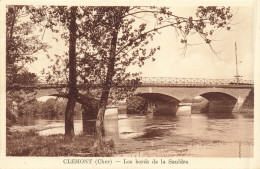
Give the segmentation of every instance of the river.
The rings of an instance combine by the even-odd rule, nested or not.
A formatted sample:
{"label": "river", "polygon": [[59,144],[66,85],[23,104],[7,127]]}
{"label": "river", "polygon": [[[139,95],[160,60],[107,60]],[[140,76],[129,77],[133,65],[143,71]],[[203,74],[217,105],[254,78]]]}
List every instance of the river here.
{"label": "river", "polygon": [[[197,114],[193,114],[190,116],[177,116],[173,117],[169,116],[152,116],[151,114],[145,115],[130,115],[122,114],[118,116],[114,114],[115,110],[108,110],[109,115],[105,117],[106,140],[113,139],[115,144],[116,156],[148,157],[152,156],[167,157],[179,156],[196,157],[253,157],[254,133],[254,119],[252,115],[244,114],[221,114],[215,115]],[[33,128],[39,130],[39,135],[64,134],[64,116],[59,116],[54,118],[42,117],[23,117],[18,120],[18,124],[12,127],[12,130],[26,130]],[[77,115],[74,120],[75,128],[75,133],[78,134],[82,132],[82,125],[81,116]]]}

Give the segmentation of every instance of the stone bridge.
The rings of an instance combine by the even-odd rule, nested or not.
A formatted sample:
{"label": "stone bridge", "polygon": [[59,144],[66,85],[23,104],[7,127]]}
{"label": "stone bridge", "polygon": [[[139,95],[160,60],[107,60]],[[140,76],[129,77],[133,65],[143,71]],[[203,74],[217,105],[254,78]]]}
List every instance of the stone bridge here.
{"label": "stone bridge", "polygon": [[[248,96],[251,90],[254,90],[254,85],[253,81],[243,80],[237,81],[234,79],[230,80],[226,79],[198,79],[176,78],[144,78],[144,77],[140,79],[141,83],[140,84],[135,91],[135,95],[143,97],[149,101],[148,110],[154,113],[154,115],[165,114],[174,114],[179,113],[183,110],[185,110],[187,114],[190,114],[191,104],[187,103],[182,103],[182,100],[187,99],[193,99],[197,96],[203,97],[209,101],[209,113],[229,113],[236,110],[240,109],[244,102]],[[50,96],[58,94],[57,89],[58,88],[63,90],[66,85],[59,84],[59,86],[52,84],[40,83],[33,86],[34,90],[37,93],[35,97]]]}
{"label": "stone bridge", "polygon": [[174,114],[178,112],[181,113],[181,110],[189,110],[192,104],[182,103],[182,100],[187,99],[191,100],[198,96],[201,96],[209,101],[209,113],[225,113],[234,111],[240,109],[250,92],[254,88],[235,88],[213,87],[179,87],[173,86],[175,87],[138,87],[136,91],[135,90],[135,95],[141,96],[149,101],[148,107],[149,111],[151,111],[155,114],[161,113],[162,114],[167,114],[172,113]]}

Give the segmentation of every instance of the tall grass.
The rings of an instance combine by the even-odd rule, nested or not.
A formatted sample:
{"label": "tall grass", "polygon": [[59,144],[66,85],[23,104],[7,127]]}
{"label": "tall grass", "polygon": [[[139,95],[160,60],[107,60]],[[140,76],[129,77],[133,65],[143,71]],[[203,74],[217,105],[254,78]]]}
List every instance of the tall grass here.
{"label": "tall grass", "polygon": [[[92,146],[94,141],[94,135],[78,135],[71,139],[65,139],[64,135],[60,135],[40,136],[35,130],[31,130],[27,132],[12,132],[14,133],[9,132],[7,133],[6,150],[6,155],[9,156],[99,156],[92,150]],[[108,151],[103,155],[107,156],[111,156],[113,152],[113,147],[107,143],[107,147],[103,148]]]}

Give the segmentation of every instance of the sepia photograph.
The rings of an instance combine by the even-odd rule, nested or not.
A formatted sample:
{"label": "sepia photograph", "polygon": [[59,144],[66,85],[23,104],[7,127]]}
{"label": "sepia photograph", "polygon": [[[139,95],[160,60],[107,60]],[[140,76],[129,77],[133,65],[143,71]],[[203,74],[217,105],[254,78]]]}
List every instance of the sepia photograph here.
{"label": "sepia photograph", "polygon": [[[157,164],[149,159],[153,157],[163,164],[163,158],[171,158],[164,161],[168,164],[181,164],[190,163],[184,158],[194,158],[247,159],[254,158],[255,144],[255,94],[256,28],[256,7],[252,2],[247,5],[226,4],[214,5],[195,4],[174,5],[174,3],[153,5],[148,4],[138,5],[121,5],[47,4],[6,4],[2,5],[5,29],[0,28],[4,35],[1,39],[5,45],[1,58],[5,67],[5,73],[1,73],[1,95],[5,99],[0,108],[6,119],[0,119],[5,131],[1,133],[1,138],[5,137],[5,143],[1,142],[1,151],[6,158],[19,157],[63,157],[62,164],[94,163],[99,164]],[[101,158],[92,163],[90,157]],[[103,157],[111,159],[106,161]],[[114,157],[119,160],[114,162]]]}

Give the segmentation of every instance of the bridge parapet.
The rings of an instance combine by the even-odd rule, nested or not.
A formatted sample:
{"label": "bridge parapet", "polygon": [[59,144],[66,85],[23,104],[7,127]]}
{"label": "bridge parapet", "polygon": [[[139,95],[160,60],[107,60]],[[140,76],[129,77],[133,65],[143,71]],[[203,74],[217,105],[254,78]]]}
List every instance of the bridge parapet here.
{"label": "bridge parapet", "polygon": [[[254,86],[254,81],[250,80],[240,80],[238,84],[236,80],[237,79],[217,79],[195,78],[185,78],[165,77],[141,77],[140,80],[141,83],[137,86],[140,87],[155,87],[153,86],[162,87],[215,87],[236,88],[253,88]],[[51,78],[57,80],[52,80],[47,76],[38,76],[38,81],[33,84],[29,85],[21,86],[22,85],[16,86],[21,88],[25,87],[40,88],[63,88],[67,86],[66,79],[65,77],[55,77]],[[129,83],[125,85],[121,83],[121,86],[114,86],[117,87],[130,86],[135,84],[129,84]],[[92,83],[96,86],[100,86],[101,83],[97,81]],[[14,84],[13,86],[9,86],[12,88],[16,87]]]}
{"label": "bridge parapet", "polygon": [[142,77],[141,80],[141,86],[155,86],[174,87],[174,86],[181,87],[223,87],[242,88],[246,87],[246,88],[250,87],[254,87],[254,82],[251,80],[240,80],[238,84],[236,81],[236,79],[217,79],[189,78],[183,78],[165,77]]}

